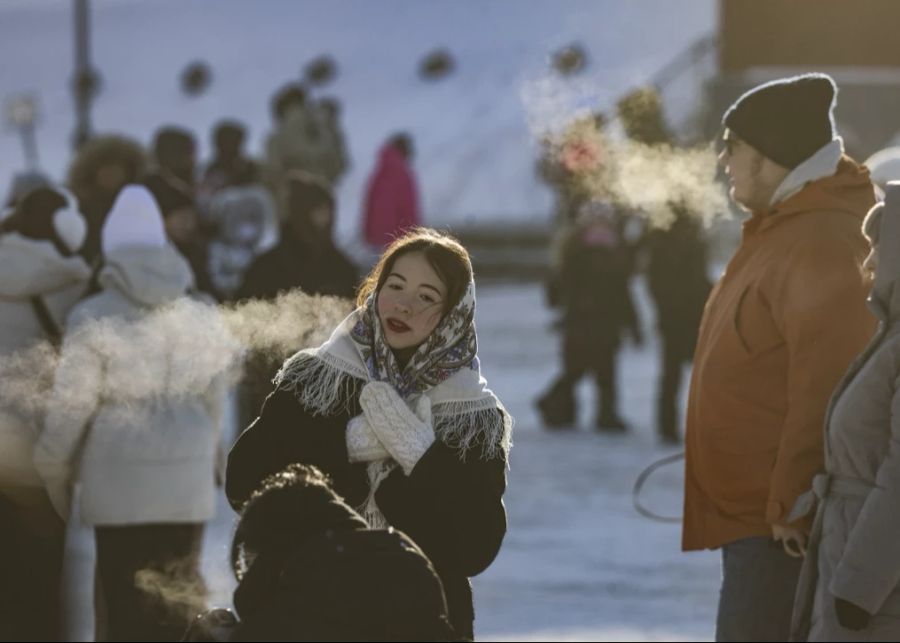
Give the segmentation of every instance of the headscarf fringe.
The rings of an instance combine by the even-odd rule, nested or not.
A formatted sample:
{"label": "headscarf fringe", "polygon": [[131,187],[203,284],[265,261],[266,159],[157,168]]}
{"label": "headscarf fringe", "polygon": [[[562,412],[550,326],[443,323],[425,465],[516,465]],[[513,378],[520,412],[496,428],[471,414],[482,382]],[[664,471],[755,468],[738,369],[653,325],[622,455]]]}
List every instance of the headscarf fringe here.
{"label": "headscarf fringe", "polygon": [[436,437],[449,447],[456,450],[461,461],[465,461],[468,453],[480,446],[480,457],[484,460],[490,460],[502,457],[507,460],[512,444],[513,418],[495,398],[477,400],[443,402],[435,405],[432,410]]}
{"label": "headscarf fringe", "polygon": [[367,380],[367,373],[356,366],[327,353],[316,353],[316,349],[305,349],[295,354],[286,361],[276,375],[273,381],[276,388],[292,392],[301,404],[308,409],[314,416],[343,411],[349,412],[353,399],[353,393],[358,385],[358,380]]}

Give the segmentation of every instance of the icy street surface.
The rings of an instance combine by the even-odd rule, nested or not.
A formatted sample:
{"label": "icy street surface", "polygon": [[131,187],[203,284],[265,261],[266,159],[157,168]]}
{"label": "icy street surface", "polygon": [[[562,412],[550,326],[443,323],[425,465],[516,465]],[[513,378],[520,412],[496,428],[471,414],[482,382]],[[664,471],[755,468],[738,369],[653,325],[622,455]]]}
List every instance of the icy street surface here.
{"label": "icy street surface", "polygon": [[[599,435],[592,430],[594,386],[586,381],[580,390],[581,420],[578,432],[550,433],[543,431],[531,402],[558,371],[557,336],[550,328],[553,316],[544,306],[541,291],[537,284],[507,285],[480,285],[477,316],[482,367],[487,380],[517,419],[506,497],[510,528],[498,558],[486,572],[474,579],[477,637],[482,640],[712,640],[720,571],[717,552],[680,553],[680,526],[650,522],[636,513],[631,504],[631,488],[640,471],[651,462],[674,451],[657,445],[652,425],[657,371],[655,336],[640,350],[627,345],[621,356],[620,381],[623,414],[632,424],[632,432],[618,436]],[[70,640],[92,640],[93,536],[87,528],[73,525],[69,544]],[[227,562],[234,515],[222,496],[216,518],[209,524],[203,561],[214,604],[229,606],[234,583]],[[645,488],[645,503],[663,515],[678,515],[682,498],[682,466],[678,464],[658,471]],[[634,289],[642,308],[645,331],[651,331],[653,320],[639,281]]]}

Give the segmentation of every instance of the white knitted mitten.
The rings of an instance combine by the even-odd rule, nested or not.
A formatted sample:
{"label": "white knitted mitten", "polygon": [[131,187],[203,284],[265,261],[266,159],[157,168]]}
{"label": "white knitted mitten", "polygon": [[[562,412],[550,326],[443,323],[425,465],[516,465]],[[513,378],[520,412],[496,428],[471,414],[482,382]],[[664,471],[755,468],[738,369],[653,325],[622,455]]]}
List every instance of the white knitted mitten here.
{"label": "white knitted mitten", "polygon": [[345,436],[349,459],[350,463],[363,462],[370,462],[390,458],[391,454],[387,451],[372,429],[371,425],[364,414],[360,414],[348,422]]}
{"label": "white knitted mitten", "polygon": [[372,429],[384,447],[401,466],[408,476],[419,460],[435,441],[431,415],[431,404],[428,396],[422,395],[417,402],[415,414],[407,405],[391,385],[384,382],[370,382],[361,390],[360,403]]}

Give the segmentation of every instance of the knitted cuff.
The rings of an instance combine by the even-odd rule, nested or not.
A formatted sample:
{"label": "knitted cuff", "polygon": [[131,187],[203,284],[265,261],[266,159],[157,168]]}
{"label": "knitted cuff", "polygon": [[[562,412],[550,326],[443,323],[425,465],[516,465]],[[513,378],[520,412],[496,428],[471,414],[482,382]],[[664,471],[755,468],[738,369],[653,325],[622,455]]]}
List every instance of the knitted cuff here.
{"label": "knitted cuff", "polygon": [[416,406],[422,418],[412,411],[388,383],[373,382],[366,385],[361,392],[360,401],[365,415],[378,438],[391,455],[402,467],[406,475],[410,474],[418,461],[436,440],[430,420],[430,401],[423,395]]}
{"label": "knitted cuff", "polygon": [[351,419],[348,423],[345,436],[349,461],[353,463],[360,462],[369,462],[391,457],[374,432],[365,416],[361,414]]}

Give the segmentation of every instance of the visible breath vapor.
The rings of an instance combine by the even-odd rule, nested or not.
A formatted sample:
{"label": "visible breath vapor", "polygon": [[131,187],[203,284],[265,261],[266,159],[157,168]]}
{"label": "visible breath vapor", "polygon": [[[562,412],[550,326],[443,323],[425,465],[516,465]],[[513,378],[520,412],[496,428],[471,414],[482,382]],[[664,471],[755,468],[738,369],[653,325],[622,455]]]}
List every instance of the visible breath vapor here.
{"label": "visible breath vapor", "polygon": [[599,104],[595,83],[546,77],[524,84],[521,94],[531,133],[541,144],[544,164],[559,168],[554,180],[565,184],[565,189],[572,190],[583,199],[611,201],[647,221],[650,226],[666,228],[674,221],[676,208],[708,225],[718,217],[727,216],[729,211],[726,193],[717,181],[717,155],[713,145],[684,149],[662,144],[648,145],[612,136],[586,104]]}
{"label": "visible breath vapor", "polygon": [[77,385],[58,392],[53,401],[76,411],[96,404],[100,398],[114,400],[120,406],[160,397],[202,395],[218,380],[234,384],[240,377],[244,360],[251,355],[280,360],[299,349],[320,344],[352,309],[352,302],[334,297],[312,296],[297,291],[285,294],[271,302],[257,301],[217,307],[185,297],[137,319],[106,317],[80,324],[66,337],[60,359],[57,350],[45,341],[0,360],[0,407],[38,421],[43,412],[57,368],[69,367],[79,374]]}

